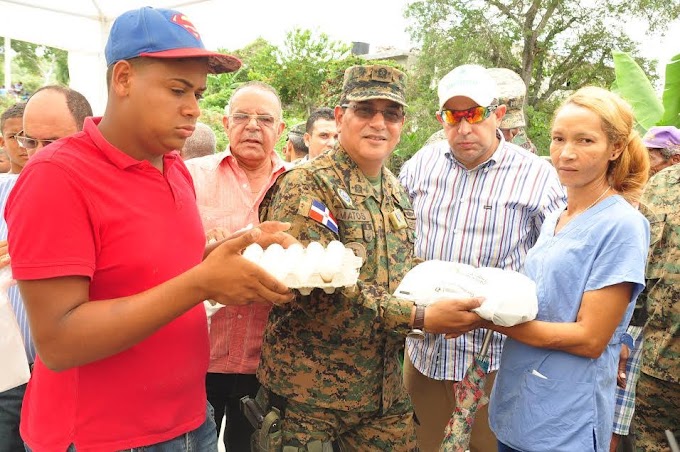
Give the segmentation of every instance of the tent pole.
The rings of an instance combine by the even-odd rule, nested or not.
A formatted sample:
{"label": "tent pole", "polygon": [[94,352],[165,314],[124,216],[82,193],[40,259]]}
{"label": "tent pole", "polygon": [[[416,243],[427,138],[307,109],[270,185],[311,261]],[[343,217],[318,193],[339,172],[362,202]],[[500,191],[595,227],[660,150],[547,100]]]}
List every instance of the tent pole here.
{"label": "tent pole", "polygon": [[9,37],[5,37],[4,40],[4,84],[5,88],[9,90],[12,86],[11,79],[12,81],[11,70],[12,51],[11,48],[11,40]]}

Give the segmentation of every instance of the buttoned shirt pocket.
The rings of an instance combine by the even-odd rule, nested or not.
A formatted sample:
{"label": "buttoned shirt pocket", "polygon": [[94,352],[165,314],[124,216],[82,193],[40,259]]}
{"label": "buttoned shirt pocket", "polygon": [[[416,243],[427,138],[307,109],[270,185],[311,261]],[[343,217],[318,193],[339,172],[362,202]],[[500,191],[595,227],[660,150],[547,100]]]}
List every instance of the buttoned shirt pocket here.
{"label": "buttoned shirt pocket", "polygon": [[363,242],[368,243],[375,239],[375,233],[371,222],[344,221],[340,223],[341,228],[340,235],[344,243],[353,242]]}

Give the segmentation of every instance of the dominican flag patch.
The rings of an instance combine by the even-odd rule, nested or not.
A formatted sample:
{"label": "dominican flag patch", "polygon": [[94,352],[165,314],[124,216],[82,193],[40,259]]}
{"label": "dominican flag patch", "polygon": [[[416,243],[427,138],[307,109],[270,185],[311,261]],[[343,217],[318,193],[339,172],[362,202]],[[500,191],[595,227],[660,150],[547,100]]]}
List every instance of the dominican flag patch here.
{"label": "dominican flag patch", "polygon": [[308,214],[309,218],[310,218],[325,226],[337,235],[339,232],[337,222],[333,215],[327,207],[321,202],[317,200],[313,200],[310,207]]}

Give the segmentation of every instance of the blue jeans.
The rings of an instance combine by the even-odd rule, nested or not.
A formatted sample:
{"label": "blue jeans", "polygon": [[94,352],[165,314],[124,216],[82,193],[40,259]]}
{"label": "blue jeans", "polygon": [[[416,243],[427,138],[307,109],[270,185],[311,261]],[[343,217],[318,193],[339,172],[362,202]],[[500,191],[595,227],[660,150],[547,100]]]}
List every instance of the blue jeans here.
{"label": "blue jeans", "polygon": [[27,385],[24,384],[0,393],[0,452],[23,452],[23,442],[20,436],[19,431],[20,416],[23,399]]}
{"label": "blue jeans", "polygon": [[[214,414],[212,406],[206,402],[207,406],[206,421],[196,429],[173,439],[160,443],[126,450],[120,452],[217,452],[217,438],[215,434],[216,428],[214,420]],[[74,445],[70,445],[66,452],[76,452]],[[26,452],[31,452],[31,451],[26,445]]]}

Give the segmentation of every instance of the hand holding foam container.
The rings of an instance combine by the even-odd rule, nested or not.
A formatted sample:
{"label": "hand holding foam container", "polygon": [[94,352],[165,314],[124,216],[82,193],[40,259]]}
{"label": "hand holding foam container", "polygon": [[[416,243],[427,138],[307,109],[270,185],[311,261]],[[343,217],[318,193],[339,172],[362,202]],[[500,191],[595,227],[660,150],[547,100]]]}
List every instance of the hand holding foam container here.
{"label": "hand holding foam container", "polygon": [[257,244],[252,244],[244,250],[243,257],[257,264],[292,289],[298,289],[302,295],[309,295],[314,288],[321,288],[328,294],[333,293],[337,287],[350,287],[356,284],[362,262],[362,258],[356,256],[352,250],[347,248],[340,241],[331,241],[326,248],[318,242],[310,242],[306,248],[299,244],[292,245],[286,249],[277,244],[270,245],[265,251]]}

